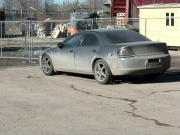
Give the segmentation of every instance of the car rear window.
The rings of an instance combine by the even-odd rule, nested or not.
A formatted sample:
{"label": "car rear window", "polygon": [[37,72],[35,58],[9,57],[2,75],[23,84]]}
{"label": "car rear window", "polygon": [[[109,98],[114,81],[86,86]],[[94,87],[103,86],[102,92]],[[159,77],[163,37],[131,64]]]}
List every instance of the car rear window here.
{"label": "car rear window", "polygon": [[107,39],[109,39],[109,41],[113,44],[123,43],[134,42],[145,41],[149,41],[151,40],[146,37],[136,32],[129,30],[121,30],[117,31],[107,31],[103,33],[105,34]]}

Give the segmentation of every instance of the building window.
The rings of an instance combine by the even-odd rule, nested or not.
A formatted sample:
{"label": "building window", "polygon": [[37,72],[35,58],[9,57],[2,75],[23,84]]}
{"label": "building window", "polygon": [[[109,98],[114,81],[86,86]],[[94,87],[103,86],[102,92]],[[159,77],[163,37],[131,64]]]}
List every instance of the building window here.
{"label": "building window", "polygon": [[166,13],[166,26],[169,26],[169,13]]}
{"label": "building window", "polygon": [[174,26],[174,13],[171,13],[171,26]]}

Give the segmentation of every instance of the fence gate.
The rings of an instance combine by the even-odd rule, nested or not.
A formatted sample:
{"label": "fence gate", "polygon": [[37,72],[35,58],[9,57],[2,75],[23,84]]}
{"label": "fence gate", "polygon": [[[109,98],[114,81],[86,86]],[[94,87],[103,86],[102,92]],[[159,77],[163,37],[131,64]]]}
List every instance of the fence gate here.
{"label": "fence gate", "polygon": [[[31,39],[29,32],[31,25],[29,22],[25,22],[9,21],[1,21],[0,24],[0,49],[1,49],[0,53],[0,57],[3,58],[24,58],[28,59],[30,58],[30,54],[29,52],[32,43],[30,39]],[[24,32],[23,30],[24,28]]]}

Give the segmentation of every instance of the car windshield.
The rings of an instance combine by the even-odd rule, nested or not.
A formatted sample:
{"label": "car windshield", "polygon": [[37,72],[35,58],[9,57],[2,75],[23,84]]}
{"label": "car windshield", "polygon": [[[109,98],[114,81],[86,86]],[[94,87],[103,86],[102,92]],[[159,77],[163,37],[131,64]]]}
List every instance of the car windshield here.
{"label": "car windshield", "polygon": [[146,41],[150,41],[149,39],[142,35],[136,32],[127,30],[121,30],[117,31],[107,31],[103,33],[105,34],[107,39],[109,39],[109,41],[113,44],[124,43],[133,42]]}

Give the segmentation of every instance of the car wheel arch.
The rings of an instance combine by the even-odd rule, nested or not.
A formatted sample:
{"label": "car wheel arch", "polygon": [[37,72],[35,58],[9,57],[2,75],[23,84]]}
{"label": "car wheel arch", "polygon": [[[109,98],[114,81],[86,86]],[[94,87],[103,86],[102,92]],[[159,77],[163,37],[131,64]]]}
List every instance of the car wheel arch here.
{"label": "car wheel arch", "polygon": [[45,55],[48,55],[50,58],[55,72],[57,72],[54,62],[54,60],[53,60],[51,55],[48,53],[44,53],[41,58],[41,63],[43,58]]}
{"label": "car wheel arch", "polygon": [[114,76],[113,76],[108,64],[107,63],[104,59],[100,58],[98,59],[96,59],[93,70],[94,76],[97,82],[101,84],[108,84],[112,82]]}
{"label": "car wheel arch", "polygon": [[[99,57],[98,57],[94,59],[92,63],[92,67],[91,67],[93,72],[95,71],[93,69],[96,62],[97,61],[101,59],[105,60],[103,58]],[[106,63],[107,63],[107,62],[106,61]]]}

